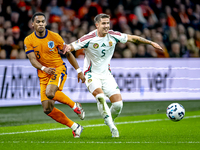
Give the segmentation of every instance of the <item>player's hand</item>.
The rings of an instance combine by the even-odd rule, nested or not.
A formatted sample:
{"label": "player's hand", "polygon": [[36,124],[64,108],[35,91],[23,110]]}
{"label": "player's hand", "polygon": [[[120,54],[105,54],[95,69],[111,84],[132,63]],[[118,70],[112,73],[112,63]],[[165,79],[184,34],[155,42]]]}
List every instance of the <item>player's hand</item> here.
{"label": "player's hand", "polygon": [[44,71],[45,72],[50,75],[56,74],[55,73],[56,69],[54,68],[45,68]]}
{"label": "player's hand", "polygon": [[62,54],[66,54],[64,53],[70,52],[71,48],[71,46],[66,44],[63,46]]}
{"label": "player's hand", "polygon": [[154,42],[151,42],[151,44],[156,50],[160,50],[158,51],[164,52],[164,51],[161,46]]}
{"label": "player's hand", "polygon": [[84,75],[83,72],[79,72],[81,73],[78,73],[78,81],[79,83],[81,78],[83,84],[85,81],[86,80]]}

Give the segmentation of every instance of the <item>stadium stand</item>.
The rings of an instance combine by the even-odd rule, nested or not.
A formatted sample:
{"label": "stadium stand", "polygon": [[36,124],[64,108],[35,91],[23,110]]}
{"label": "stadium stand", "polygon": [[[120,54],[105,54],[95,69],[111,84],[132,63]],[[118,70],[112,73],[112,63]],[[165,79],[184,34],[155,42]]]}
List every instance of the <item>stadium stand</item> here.
{"label": "stadium stand", "polygon": [[[200,41],[200,4],[193,0],[171,0],[167,1],[161,0],[115,0],[113,3],[113,0],[36,0],[0,0],[0,59],[27,59],[23,47],[23,39],[33,31],[31,25],[31,17],[36,12],[44,12],[47,17],[47,29],[49,29],[60,34],[64,39],[67,44],[87,33],[95,28],[93,21],[94,16],[99,13],[105,13],[111,15],[111,29],[130,34],[135,34],[159,43],[165,51],[164,54],[157,53],[150,46],[126,44],[124,45],[118,44],[113,58],[156,58],[199,57]],[[84,58],[84,49],[79,52],[73,54],[78,58]]]}

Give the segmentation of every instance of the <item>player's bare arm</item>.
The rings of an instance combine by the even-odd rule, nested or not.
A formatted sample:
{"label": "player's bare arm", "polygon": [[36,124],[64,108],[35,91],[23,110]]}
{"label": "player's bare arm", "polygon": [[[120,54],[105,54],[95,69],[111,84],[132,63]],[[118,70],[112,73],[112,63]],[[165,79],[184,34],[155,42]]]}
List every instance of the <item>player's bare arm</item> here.
{"label": "player's bare arm", "polygon": [[160,47],[162,46],[160,46],[156,43],[152,41],[145,39],[145,38],[133,35],[128,35],[128,42],[132,42],[138,44],[142,43],[145,44],[149,44],[153,46],[156,50],[159,50],[163,52],[163,49]]}
{"label": "player's bare arm", "polygon": [[80,67],[79,69],[79,66],[74,56],[71,52],[67,52],[66,55],[67,58],[71,65],[77,70],[78,74],[78,82],[79,82],[81,78],[82,82],[83,83],[84,83],[86,79],[85,78],[83,72],[80,70],[79,72]]}
{"label": "player's bare arm", "polygon": [[[52,75],[53,74],[55,73],[55,68],[51,68],[45,67],[40,64],[37,60],[35,55],[34,52],[32,52],[28,54],[27,55],[33,67],[38,68],[36,69],[42,70],[48,74]],[[44,69],[41,68],[43,67]]]}
{"label": "player's bare arm", "polygon": [[75,50],[72,44],[67,44],[69,45],[65,44],[63,47],[63,54],[67,54],[65,53],[73,51]]}

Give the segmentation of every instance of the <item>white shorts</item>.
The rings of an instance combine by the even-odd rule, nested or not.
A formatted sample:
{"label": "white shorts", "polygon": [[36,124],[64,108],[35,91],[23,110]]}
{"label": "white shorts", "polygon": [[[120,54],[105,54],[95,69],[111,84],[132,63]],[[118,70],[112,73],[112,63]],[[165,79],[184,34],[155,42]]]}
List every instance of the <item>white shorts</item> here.
{"label": "white shorts", "polygon": [[116,94],[120,94],[120,91],[118,85],[115,80],[113,76],[114,75],[109,75],[104,78],[103,79],[99,77],[100,76],[92,73],[87,73],[85,76],[86,80],[85,82],[88,89],[91,93],[93,93],[95,89],[100,88],[102,89],[105,95],[109,98],[113,95]]}

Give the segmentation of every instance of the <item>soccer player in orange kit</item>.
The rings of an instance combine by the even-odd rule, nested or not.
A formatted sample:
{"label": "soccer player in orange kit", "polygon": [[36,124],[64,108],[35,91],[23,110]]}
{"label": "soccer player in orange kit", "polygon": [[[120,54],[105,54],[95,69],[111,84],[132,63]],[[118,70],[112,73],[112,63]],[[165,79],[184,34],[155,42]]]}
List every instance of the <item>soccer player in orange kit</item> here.
{"label": "soccer player in orange kit", "polygon": [[[62,103],[70,106],[79,117],[83,120],[85,116],[85,113],[80,103],[76,103],[63,93],[62,90],[67,77],[67,69],[59,53],[59,50],[63,50],[66,46],[65,43],[60,35],[51,31],[46,29],[46,17],[42,12],[38,12],[33,15],[32,20],[32,25],[35,31],[31,34],[25,38],[24,43],[25,47],[25,51],[33,67],[37,68],[38,75],[40,82],[40,88],[41,100],[44,112],[46,114],[56,121],[67,126],[72,129],[73,136],[76,138],[79,138],[82,131],[83,127],[69,119],[63,112],[53,106],[56,100]],[[75,58],[72,53],[67,53],[66,56],[71,65],[77,70],[78,76],[78,82],[81,80],[83,84],[85,82],[85,78]]]}

